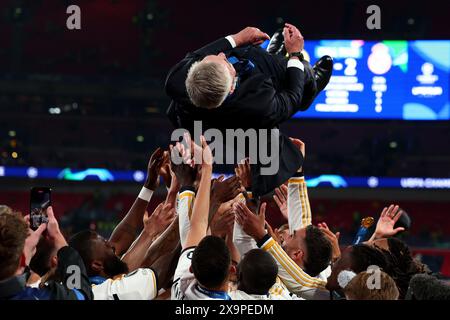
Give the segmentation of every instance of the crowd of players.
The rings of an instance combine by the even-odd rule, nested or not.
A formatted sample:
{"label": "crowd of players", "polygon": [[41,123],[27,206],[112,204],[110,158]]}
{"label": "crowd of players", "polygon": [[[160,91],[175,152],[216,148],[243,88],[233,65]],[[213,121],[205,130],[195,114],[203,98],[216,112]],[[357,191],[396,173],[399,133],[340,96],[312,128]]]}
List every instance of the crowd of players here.
{"label": "crowd of players", "polygon": [[[203,136],[200,146],[189,140],[186,145],[179,143],[167,150],[158,148],[151,156],[144,186],[127,214],[114,230],[109,239],[105,239],[91,229],[76,234],[67,241],[61,232],[51,206],[47,210],[48,222],[34,231],[29,228],[29,216],[23,216],[7,206],[0,206],[0,299],[67,300],[210,300],[319,300],[342,299],[353,300],[450,299],[450,287],[426,266],[413,258],[407,245],[396,237],[404,228],[394,226],[402,214],[398,206],[392,205],[384,209],[378,219],[375,232],[367,241],[342,248],[339,243],[339,232],[334,233],[325,221],[312,225],[312,214],[302,167],[295,175],[274,191],[273,198],[287,223],[275,229],[265,219],[266,203],[252,196],[252,184],[250,164],[247,158],[235,167],[235,175],[229,178],[212,178],[213,156]],[[146,210],[162,179],[168,192],[166,197],[151,214]],[[305,145],[300,139],[290,138],[305,157]],[[175,155],[185,159],[180,165],[171,160]],[[201,161],[192,155],[201,154]]]}

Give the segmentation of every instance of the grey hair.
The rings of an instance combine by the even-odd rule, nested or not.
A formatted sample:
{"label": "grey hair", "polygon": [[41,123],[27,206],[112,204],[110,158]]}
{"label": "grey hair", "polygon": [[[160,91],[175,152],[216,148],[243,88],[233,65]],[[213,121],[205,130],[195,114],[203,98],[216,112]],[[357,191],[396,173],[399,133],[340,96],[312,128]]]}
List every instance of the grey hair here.
{"label": "grey hair", "polygon": [[212,62],[196,61],[198,62],[193,63],[189,70],[185,83],[188,95],[191,101],[195,106],[210,109],[219,107],[229,94],[232,84],[233,79],[232,78],[226,67],[218,63]]}

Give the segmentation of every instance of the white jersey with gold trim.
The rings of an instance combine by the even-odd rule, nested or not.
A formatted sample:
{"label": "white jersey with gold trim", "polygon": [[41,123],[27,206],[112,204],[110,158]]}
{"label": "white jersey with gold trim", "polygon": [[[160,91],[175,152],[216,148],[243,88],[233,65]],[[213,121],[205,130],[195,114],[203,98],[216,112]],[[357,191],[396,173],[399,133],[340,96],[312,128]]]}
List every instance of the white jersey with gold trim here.
{"label": "white jersey with gold trim", "polygon": [[193,204],[195,199],[195,193],[190,190],[184,190],[177,195],[177,204],[176,211],[179,218],[179,224],[180,242],[183,248],[185,243],[188,232],[190,228],[190,220],[192,213]]}
{"label": "white jersey with gold trim", "polygon": [[97,285],[93,285],[92,288],[95,300],[153,300],[158,295],[157,280],[156,276],[153,270],[149,268],[140,268],[128,274],[124,274],[114,278],[115,279],[107,279],[102,283]]}
{"label": "white jersey with gold trim", "polygon": [[310,299],[315,300],[325,300],[329,299],[329,291],[325,289],[326,281],[316,277],[312,277],[302,270],[302,268],[295,263],[273,238],[269,237],[261,247],[264,250],[271,254],[276,261],[279,269],[278,275],[288,290],[299,297],[308,300]]}
{"label": "white jersey with gold trim", "polygon": [[229,294],[232,300],[305,300],[298,297],[294,294],[290,293],[288,289],[284,285],[281,280],[277,277],[275,284],[271,287],[267,295],[263,295],[249,294],[243,291],[237,289],[235,290],[230,290]]}

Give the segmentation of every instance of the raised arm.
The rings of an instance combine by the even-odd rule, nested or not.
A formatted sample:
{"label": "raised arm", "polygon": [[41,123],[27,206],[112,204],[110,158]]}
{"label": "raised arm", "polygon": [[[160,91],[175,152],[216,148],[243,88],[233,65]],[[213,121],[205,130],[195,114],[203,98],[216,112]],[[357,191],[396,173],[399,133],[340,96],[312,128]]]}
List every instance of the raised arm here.
{"label": "raised arm", "polygon": [[257,241],[258,247],[270,253],[277,263],[279,270],[278,275],[289,290],[291,292],[305,299],[326,299],[328,296],[328,291],[325,290],[325,281],[310,276],[299,266],[295,263],[283,249],[265,230],[265,203],[260,206],[259,215],[255,215],[248,207],[241,203],[236,205],[238,222],[243,228],[245,232],[253,237]]}
{"label": "raised arm", "polygon": [[212,219],[210,223],[211,235],[219,237],[225,239],[227,245],[231,253],[232,261],[238,263],[240,259],[240,255],[238,250],[233,242],[233,229],[235,218],[234,208],[232,206],[227,209],[223,211],[217,213]]}
{"label": "raised arm", "polygon": [[235,172],[236,176],[240,179],[242,186],[245,190],[249,198],[252,198],[252,178],[251,171],[250,162],[249,158],[244,158],[235,168]]}
{"label": "raised arm", "polygon": [[216,55],[222,52],[227,51],[237,46],[242,46],[252,44],[258,45],[270,37],[268,35],[257,28],[252,27],[248,27],[238,32],[238,33],[221,38],[213,42],[208,44],[201,48],[187,54],[187,56],[170,70],[165,83],[165,88],[166,92],[170,97],[174,98],[185,95],[185,87],[184,83],[189,69],[193,62],[203,59],[206,55]]}
{"label": "raised arm", "polygon": [[176,158],[180,157],[187,153],[183,146],[179,143],[174,146],[176,147],[170,146],[171,158],[171,170],[175,179],[179,185],[179,191],[176,196],[176,211],[179,221],[179,236],[182,246],[184,247],[188,231],[190,228],[190,220],[192,213],[192,209],[196,193],[196,188],[199,166],[192,166],[187,164],[185,160],[178,162]]}
{"label": "raised arm", "polygon": [[389,207],[385,207],[382,212],[377,222],[375,231],[371,237],[367,242],[371,242],[377,239],[391,237],[395,235],[399,232],[406,230],[402,227],[395,228],[395,224],[402,215],[402,211],[398,205],[391,204]]}
{"label": "raised arm", "polygon": [[[208,217],[208,221],[210,225],[215,218],[218,210],[222,204],[235,198],[240,193],[241,189],[239,179],[235,176],[224,181],[222,176],[217,179],[212,179],[211,186],[210,207]],[[187,234],[190,228],[190,222],[192,215],[192,211],[196,193],[194,187],[184,187],[180,193],[178,199],[178,205],[177,210],[180,220],[180,237],[182,246],[184,247],[186,240]]]}
{"label": "raised arm", "polygon": [[165,202],[168,203],[172,203],[174,208],[177,200],[177,195],[180,189],[180,185],[178,181],[174,172],[172,171],[171,166],[170,155],[170,151],[164,151],[163,159],[163,163],[160,170],[160,175],[163,179],[165,183],[168,190],[168,194],[167,194]]}
{"label": "raised arm", "polygon": [[245,191],[241,185],[240,178],[237,176],[233,176],[223,181],[223,175],[218,178],[212,180],[211,195],[209,217],[209,221],[211,222],[220,206],[225,203],[235,198],[242,192]]}
{"label": "raised arm", "polygon": [[[190,223],[191,223],[186,239],[185,248],[190,247],[197,246],[200,241],[206,236],[209,223],[209,211],[210,195],[212,171],[212,165],[213,161],[211,151],[206,142],[205,138],[201,135],[201,151],[202,155],[201,172],[201,176],[198,190],[196,200],[194,204],[192,215]],[[194,144],[194,147],[200,148]]]}
{"label": "raised arm", "polygon": [[273,198],[279,209],[282,215],[286,220],[287,221],[289,221],[288,210],[287,205],[288,189],[287,185],[283,184],[275,189],[275,193],[273,196]]}
{"label": "raised arm", "polygon": [[263,32],[259,29],[255,27],[247,27],[235,34],[233,34],[223,38],[221,38],[193,52],[194,55],[202,56],[211,55],[215,55],[223,51],[231,49],[235,47],[239,47],[247,45],[258,45],[262,43],[266,40],[270,39],[269,35]]}
{"label": "raised arm", "polygon": [[[257,248],[256,242],[252,236],[246,233],[241,224],[235,222],[233,230],[233,241],[235,245],[241,256],[242,256],[249,251]],[[238,203],[246,205],[247,200],[243,194],[241,193],[238,198],[238,202],[235,203],[235,207]]]}
{"label": "raised arm", "polygon": [[[252,191],[252,180],[250,164],[249,158],[245,158],[236,166],[235,171],[236,174],[239,178],[242,183],[243,191],[238,197],[238,201],[244,204],[248,201],[252,201],[253,197]],[[249,235],[244,231],[242,227],[239,223],[235,223],[233,230],[233,241],[237,250],[240,254],[242,256],[249,251],[253,249],[257,248],[256,241]]]}
{"label": "raised arm", "polygon": [[241,256],[236,246],[233,241],[233,237],[232,233],[233,229],[231,227],[231,230],[229,234],[227,235],[225,240],[228,248],[230,251],[232,262],[237,265],[240,262]]}
{"label": "raised arm", "polygon": [[307,190],[306,182],[304,178],[303,173],[297,173],[294,177],[290,178],[288,184],[288,195],[287,199],[288,217],[289,229],[291,233],[295,230],[310,225],[312,220],[311,211]]}
{"label": "raised arm", "polygon": [[137,234],[143,227],[143,217],[152,196],[159,184],[159,171],[163,161],[163,150],[158,147],[152,155],[149,161],[147,171],[147,178],[141,191],[126,215],[113,231],[110,237],[109,241],[114,247],[119,256],[125,253],[136,238]]}
{"label": "raised arm", "polygon": [[179,237],[178,226],[179,220],[177,216],[170,225],[150,246],[147,251],[143,262],[141,267],[148,267],[152,266],[155,261],[159,259],[163,255],[171,251],[178,246],[180,238]]}
{"label": "raised arm", "polygon": [[[47,241],[52,244],[57,251],[57,268],[55,272],[56,278],[62,281],[49,281],[43,284],[43,288],[45,288],[51,292],[51,298],[58,300],[93,300],[93,295],[90,283],[84,263],[77,251],[68,245],[60,230],[58,222],[55,217],[52,207],[47,208],[48,223],[45,235]],[[74,287],[73,279],[76,271],[78,274],[77,286]]]}
{"label": "raised arm", "polygon": [[[264,122],[262,125],[272,127],[288,119],[296,112],[301,109],[305,80],[305,67],[298,57],[293,56],[289,58],[285,75],[285,87],[281,90],[276,91],[270,81],[266,81],[263,86],[267,94],[266,98],[269,103],[269,108],[266,108],[264,116]],[[287,25],[283,31],[285,46],[288,53],[301,52],[304,46],[304,41],[303,37],[298,29],[291,25]]]}
{"label": "raised arm", "polygon": [[[307,185],[303,173],[303,168],[301,167],[295,175],[288,180],[288,186],[283,185],[276,189],[273,197],[283,216],[288,220],[289,228],[291,235],[296,230],[310,225],[312,220],[310,204],[307,189]],[[289,138],[300,151],[305,158],[305,145],[300,139]]]}
{"label": "raised arm", "polygon": [[312,277],[302,270],[303,269],[295,263],[277,242],[271,237],[268,235],[258,242],[258,246],[265,251],[271,254],[276,261],[279,269],[278,275],[290,292],[295,294],[300,297],[309,300],[324,300],[329,299],[329,293],[325,288],[326,282],[316,277]]}
{"label": "raised arm", "polygon": [[172,223],[175,218],[175,211],[171,203],[160,203],[151,215],[146,212],[143,219],[144,228],[139,236],[122,258],[123,261],[127,263],[130,272],[142,266],[144,262],[147,251],[155,238],[157,236],[165,230]]}
{"label": "raised arm", "polygon": [[[290,232],[309,225],[312,223],[311,209],[307,189],[307,185],[303,173],[303,167],[300,168],[295,176],[289,179],[288,184],[288,201],[287,206],[288,210],[289,224]],[[305,159],[306,154],[304,142],[299,139],[290,138],[293,144],[299,149]]]}

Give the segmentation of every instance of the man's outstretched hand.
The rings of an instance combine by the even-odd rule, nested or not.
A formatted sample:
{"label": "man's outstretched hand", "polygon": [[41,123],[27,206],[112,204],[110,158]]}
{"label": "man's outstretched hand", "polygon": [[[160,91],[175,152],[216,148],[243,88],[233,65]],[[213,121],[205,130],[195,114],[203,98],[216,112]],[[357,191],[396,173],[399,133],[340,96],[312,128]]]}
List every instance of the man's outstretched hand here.
{"label": "man's outstretched hand", "polygon": [[375,232],[374,233],[369,241],[381,238],[391,237],[397,234],[397,233],[406,230],[402,227],[394,228],[395,224],[402,215],[402,210],[400,210],[399,206],[391,204],[388,208],[384,208],[377,223]]}
{"label": "man's outstretched hand", "polygon": [[159,184],[159,173],[164,160],[164,150],[158,147],[152,154],[148,164],[147,173],[147,177],[144,186],[149,189],[154,191],[158,188]]}
{"label": "man's outstretched hand", "polygon": [[298,28],[290,24],[286,23],[283,32],[286,51],[289,53],[297,52],[301,52],[304,48],[304,39]]}
{"label": "man's outstretched hand", "polygon": [[[25,241],[24,250],[26,265],[28,265],[36,252],[36,248],[41,237],[41,235],[45,236],[47,242],[53,246],[57,251],[63,247],[67,246],[67,243],[59,228],[59,224],[54,215],[53,209],[50,205],[46,211],[48,219],[48,223],[40,225],[37,230],[33,231],[34,230],[29,229],[29,235]],[[29,227],[29,215],[28,215],[23,218]]]}
{"label": "man's outstretched hand", "polygon": [[54,214],[53,209],[50,205],[46,211],[48,218],[47,230],[46,237],[48,242],[52,243],[57,250],[68,245],[63,235],[60,230],[58,221],[57,220]]}
{"label": "man's outstretched hand", "polygon": [[[303,157],[304,159],[305,157],[306,152],[305,148],[305,144],[302,140],[290,137],[291,142],[298,148],[301,153]],[[302,167],[300,167],[298,171],[299,172],[303,171],[302,170]]]}
{"label": "man's outstretched hand", "polygon": [[335,261],[340,258],[341,254],[339,243],[340,232],[333,233],[325,222],[323,222],[318,224],[319,229],[323,232],[326,237],[330,242],[332,246],[332,260]]}
{"label": "man's outstretched hand", "polygon": [[169,151],[164,151],[163,153],[161,166],[160,166],[159,170],[159,174],[163,179],[164,183],[165,183],[167,188],[170,188],[173,177],[171,173],[172,173],[170,169],[170,156]]}
{"label": "man's outstretched hand", "polygon": [[211,192],[211,198],[216,202],[220,204],[231,200],[235,198],[240,193],[244,191],[241,185],[240,179],[236,176],[231,176],[233,177],[224,180],[222,175],[217,179],[213,179],[212,183]]}
{"label": "man's outstretched hand", "polygon": [[236,213],[236,217],[237,221],[242,227],[245,232],[259,242],[267,233],[265,229],[265,224],[266,222],[265,217],[266,203],[261,204],[259,211],[259,215],[255,215],[247,206],[246,204],[240,202],[236,202],[234,206]]}
{"label": "man's outstretched hand", "polygon": [[24,252],[25,260],[25,264],[28,266],[33,256],[35,255],[37,246],[39,241],[42,234],[46,229],[47,228],[47,224],[42,224],[34,231],[30,228],[28,236],[25,241],[23,252]]}
{"label": "man's outstretched hand", "polygon": [[235,216],[234,209],[230,208],[224,212],[223,213],[214,215],[214,216],[210,224],[211,234],[220,237],[224,237],[229,234],[231,233],[232,235],[235,220]]}
{"label": "man's outstretched hand", "polygon": [[243,187],[248,190],[251,188],[252,184],[252,179],[250,163],[249,158],[244,158],[235,168],[235,173],[237,177],[241,180],[242,184]]}
{"label": "man's outstretched hand", "polygon": [[[190,157],[190,154],[188,155],[182,144],[177,142],[175,146],[170,145],[171,162],[170,167],[177,181],[181,187],[188,186],[194,186],[196,181],[199,170],[199,165],[192,166],[186,162],[187,157]],[[176,164],[173,159],[177,156],[184,159],[186,156],[186,159],[181,162],[178,164]]]}
{"label": "man's outstretched hand", "polygon": [[160,234],[172,223],[176,216],[175,208],[173,207],[172,203],[160,203],[156,208],[151,215],[146,211],[144,215],[143,220],[144,230],[150,238],[152,238]]}
{"label": "man's outstretched hand", "polygon": [[277,205],[284,218],[289,221],[288,214],[287,200],[288,196],[288,187],[284,184],[279,187],[275,189],[275,193],[273,196],[273,198]]}
{"label": "man's outstretched hand", "polygon": [[237,33],[233,35],[232,36],[235,42],[237,47],[251,44],[254,45],[258,45],[262,43],[266,40],[270,39],[269,35],[263,32],[259,29],[254,27],[246,27],[246,28]]}

